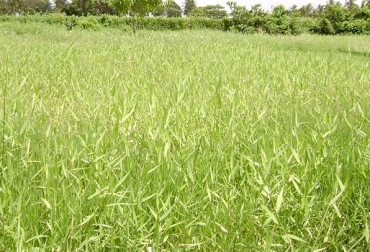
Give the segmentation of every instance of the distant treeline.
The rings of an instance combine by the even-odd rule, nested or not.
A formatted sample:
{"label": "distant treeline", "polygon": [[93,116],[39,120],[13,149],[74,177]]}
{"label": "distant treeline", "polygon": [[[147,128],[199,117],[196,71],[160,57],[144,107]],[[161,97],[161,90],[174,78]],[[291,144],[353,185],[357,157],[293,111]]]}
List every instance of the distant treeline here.
{"label": "distant treeline", "polygon": [[231,9],[230,29],[235,29],[238,31],[248,33],[263,32],[271,34],[299,34],[303,32],[308,32],[327,35],[342,34],[370,34],[370,1],[364,1],[360,7],[355,2],[350,0],[344,6],[339,2],[329,1],[328,5],[319,5],[316,9],[310,4],[297,9],[297,6],[287,9],[282,5],[274,7],[271,13],[265,12],[260,5],[254,5],[250,11],[244,7],[239,6],[234,3],[228,3]]}
{"label": "distant treeline", "polygon": [[330,1],[325,5],[319,5],[315,9],[311,3],[299,8],[295,5],[288,9],[282,5],[274,7],[271,12],[264,11],[259,3],[248,9],[233,2],[227,3],[231,11],[229,14],[222,5],[210,5],[198,8],[194,0],[186,0],[181,8],[175,1],[168,1],[164,4],[159,0],[130,1],[122,0],[75,0],[71,2],[64,0],[56,0],[51,3],[43,0],[0,0],[0,21],[41,22],[53,24],[62,22],[69,30],[78,27],[85,29],[98,29],[102,27],[117,27],[130,26],[135,29],[166,30],[174,30],[198,28],[206,28],[246,33],[289,34],[295,35],[306,32],[329,35],[340,34],[363,34],[370,35],[370,0],[363,1],[361,5],[357,5],[354,0],[349,0],[343,5],[339,2]]}

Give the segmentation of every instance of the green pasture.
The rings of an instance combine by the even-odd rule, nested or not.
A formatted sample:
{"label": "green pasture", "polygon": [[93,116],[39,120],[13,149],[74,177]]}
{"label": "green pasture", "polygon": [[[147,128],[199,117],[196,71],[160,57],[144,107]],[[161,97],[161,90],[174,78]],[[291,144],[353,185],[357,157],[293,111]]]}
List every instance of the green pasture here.
{"label": "green pasture", "polygon": [[151,251],[297,251],[370,251],[370,36],[317,36],[313,35],[287,36],[247,35],[217,31],[204,30],[153,32],[140,30],[135,34],[110,28],[94,31],[75,29],[69,31],[61,25],[0,23],[0,251]]}

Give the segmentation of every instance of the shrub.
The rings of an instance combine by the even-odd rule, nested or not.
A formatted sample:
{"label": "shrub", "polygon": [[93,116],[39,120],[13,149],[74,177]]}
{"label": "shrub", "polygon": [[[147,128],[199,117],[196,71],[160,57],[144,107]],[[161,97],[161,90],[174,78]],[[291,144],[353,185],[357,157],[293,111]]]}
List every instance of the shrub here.
{"label": "shrub", "polygon": [[303,18],[299,18],[299,19],[301,30],[302,33],[307,32],[314,32],[317,27],[319,27],[320,21],[318,19],[302,17]]}
{"label": "shrub", "polygon": [[233,28],[233,20],[229,18],[226,18],[222,19],[223,30],[225,31],[229,31],[231,28],[232,26]]}
{"label": "shrub", "polygon": [[[355,17],[345,13],[343,7],[329,7],[327,12],[323,14],[321,18],[306,18],[298,17],[287,14],[285,10],[281,8],[277,8],[273,14],[254,14],[243,12],[246,15],[239,15],[233,18],[215,19],[201,17],[181,18],[173,18],[163,17],[151,18],[147,17],[138,20],[136,29],[159,30],[205,29],[240,32],[248,34],[259,33],[277,34],[296,35],[304,32],[308,32],[329,35],[342,33],[357,34],[370,34],[370,18],[366,19],[368,11],[363,11]],[[22,15],[18,17],[12,16],[0,16],[0,22],[41,23],[65,25],[68,30],[78,27],[82,29],[98,30],[104,27],[111,27],[126,30],[130,30],[134,21],[132,17],[126,17],[112,16],[108,15],[83,17],[59,15],[40,15]]]}
{"label": "shrub", "polygon": [[145,29],[152,30],[179,30],[184,29],[185,25],[185,20],[182,18],[173,18],[160,17],[156,18],[147,18],[143,19],[142,27]]}
{"label": "shrub", "polygon": [[249,34],[254,34],[258,32],[259,31],[255,28],[247,25],[239,25],[239,29],[242,33]]}
{"label": "shrub", "polygon": [[13,16],[0,16],[0,22],[9,22],[13,20]]}
{"label": "shrub", "polygon": [[266,32],[270,34],[275,34],[273,35],[280,34],[284,34],[282,35],[290,34],[289,23],[289,22],[288,18],[284,16],[285,17],[278,18],[270,16],[269,18],[268,16],[266,23],[264,27]]}
{"label": "shrub", "polygon": [[202,18],[189,18],[185,19],[185,28],[190,29],[199,29],[204,28],[218,30],[224,30],[223,22],[222,19],[218,19]]}
{"label": "shrub", "polygon": [[303,27],[303,25],[299,18],[291,18],[289,25],[290,34],[294,35],[298,35],[304,32],[306,30]]}
{"label": "shrub", "polygon": [[77,21],[77,26],[82,29],[89,30],[100,30],[101,27],[100,26],[96,18],[92,17],[87,17],[89,18],[79,18]]}
{"label": "shrub", "polygon": [[64,25],[66,26],[67,30],[72,30],[77,24],[77,18],[75,17],[70,17],[72,18],[68,18],[65,22]]}
{"label": "shrub", "polygon": [[266,24],[266,18],[262,16],[256,16],[246,19],[244,23],[247,24],[247,25],[259,30],[261,29],[265,30]]}
{"label": "shrub", "polygon": [[360,19],[355,19],[355,20],[343,22],[343,32],[347,33],[356,34],[362,34],[366,33],[368,25],[368,21],[367,23],[366,20]]}
{"label": "shrub", "polygon": [[335,31],[331,23],[328,19],[324,18],[320,21],[319,27],[316,28],[315,31],[317,33],[325,35],[331,35],[335,34]]}
{"label": "shrub", "polygon": [[[339,33],[343,32],[343,22],[348,20],[349,19],[349,15],[345,8],[340,6],[334,5],[329,5],[327,9],[324,14],[324,18],[323,20],[328,20],[332,27],[334,31],[334,33]],[[325,25],[327,24],[329,24],[325,21]]]}
{"label": "shrub", "polygon": [[100,20],[98,20],[101,25],[105,27],[113,26],[112,25],[112,21],[110,17],[106,15],[103,15],[103,16],[98,19]]}

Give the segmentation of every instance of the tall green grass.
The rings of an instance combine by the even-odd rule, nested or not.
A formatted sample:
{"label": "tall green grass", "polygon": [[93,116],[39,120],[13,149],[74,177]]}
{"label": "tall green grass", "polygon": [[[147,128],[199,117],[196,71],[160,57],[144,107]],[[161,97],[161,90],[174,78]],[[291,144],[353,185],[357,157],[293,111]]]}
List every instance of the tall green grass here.
{"label": "tall green grass", "polygon": [[115,30],[89,31],[70,30],[39,24],[13,25],[0,23],[1,126],[1,163],[0,212],[1,218],[0,251],[144,251],[150,248],[156,251],[364,251],[369,248],[370,200],[369,178],[370,142],[370,104],[369,37],[323,37],[308,35],[294,37],[250,36],[212,31],[155,32],[141,31],[134,35]]}

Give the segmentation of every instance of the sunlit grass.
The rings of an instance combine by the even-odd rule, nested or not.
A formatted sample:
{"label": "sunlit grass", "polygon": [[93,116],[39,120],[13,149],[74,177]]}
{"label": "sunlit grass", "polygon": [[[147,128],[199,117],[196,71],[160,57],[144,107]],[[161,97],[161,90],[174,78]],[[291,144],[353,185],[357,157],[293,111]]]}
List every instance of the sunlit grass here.
{"label": "sunlit grass", "polygon": [[323,37],[307,35],[292,37],[247,36],[238,34],[210,31],[156,32],[140,31],[135,35],[109,29],[96,32],[75,30],[70,32],[61,27],[30,25],[18,26],[13,30],[9,24],[0,24],[0,63],[1,99],[1,155],[2,172],[0,195],[1,232],[0,249],[11,251],[59,251],[144,251],[150,246],[155,251],[199,250],[204,251],[365,251],[369,246],[369,192],[370,131],[369,116],[370,102],[369,37]]}

